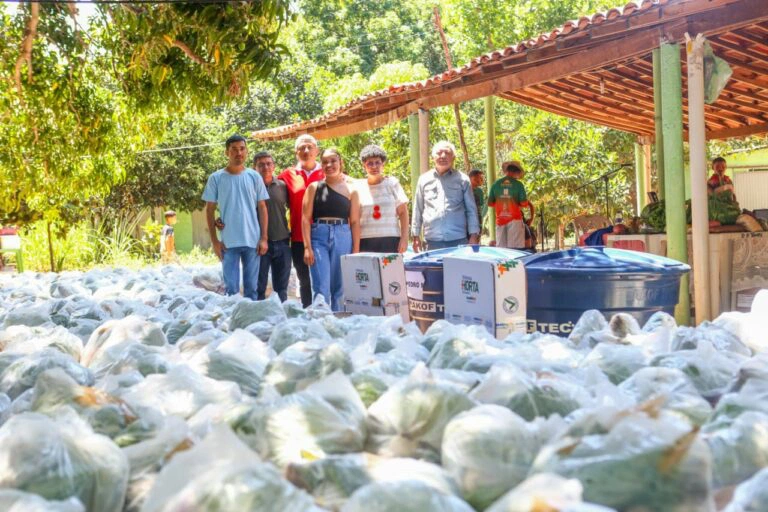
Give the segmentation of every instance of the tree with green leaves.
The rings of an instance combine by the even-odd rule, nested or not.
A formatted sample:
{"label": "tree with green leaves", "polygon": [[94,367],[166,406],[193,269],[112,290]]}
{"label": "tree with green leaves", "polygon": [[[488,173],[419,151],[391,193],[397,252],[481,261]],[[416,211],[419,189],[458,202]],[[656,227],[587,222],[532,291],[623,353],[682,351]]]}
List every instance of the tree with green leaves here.
{"label": "tree with green leaves", "polygon": [[22,2],[13,13],[3,4],[0,8],[0,104],[4,117],[0,133],[0,186],[5,192],[0,195],[0,215],[6,219],[59,218],[64,205],[108,194],[110,187],[124,176],[126,165],[135,151],[152,144],[167,122],[165,115],[193,107],[202,108],[239,96],[252,80],[267,78],[278,66],[286,50],[276,39],[291,15],[288,0],[273,0],[269,2],[231,2],[220,4],[171,3],[153,6],[140,4],[96,4],[97,14],[84,31],[73,3]]}

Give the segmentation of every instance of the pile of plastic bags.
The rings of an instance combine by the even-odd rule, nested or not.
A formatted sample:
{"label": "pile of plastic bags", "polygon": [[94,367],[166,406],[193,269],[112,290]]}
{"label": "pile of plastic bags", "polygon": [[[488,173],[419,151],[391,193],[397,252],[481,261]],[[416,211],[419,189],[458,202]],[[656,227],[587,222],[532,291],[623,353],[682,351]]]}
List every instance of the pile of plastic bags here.
{"label": "pile of plastic bags", "polygon": [[258,511],[581,512],[644,510],[681,512],[768,511],[768,313],[729,313],[695,328],[678,327],[670,316],[659,312],[642,327],[628,314],[606,319],[596,310],[585,313],[569,338],[519,332],[497,341],[480,327],[456,326],[439,320],[425,333],[397,318],[335,317],[322,302],[303,310],[298,302],[260,301],[220,295],[217,269],[168,267],[138,271],[114,270],[0,277],[0,510],[81,512]]}

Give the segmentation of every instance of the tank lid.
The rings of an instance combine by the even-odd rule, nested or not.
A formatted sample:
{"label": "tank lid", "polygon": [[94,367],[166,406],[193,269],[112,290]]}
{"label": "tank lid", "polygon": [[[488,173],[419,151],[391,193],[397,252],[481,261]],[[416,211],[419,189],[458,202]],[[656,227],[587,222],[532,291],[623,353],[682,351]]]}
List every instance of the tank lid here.
{"label": "tank lid", "polygon": [[641,252],[601,247],[588,247],[536,254],[522,259],[527,269],[542,271],[595,272],[609,272],[614,273],[625,272],[682,273],[690,270],[689,266],[681,262],[669,258]]}

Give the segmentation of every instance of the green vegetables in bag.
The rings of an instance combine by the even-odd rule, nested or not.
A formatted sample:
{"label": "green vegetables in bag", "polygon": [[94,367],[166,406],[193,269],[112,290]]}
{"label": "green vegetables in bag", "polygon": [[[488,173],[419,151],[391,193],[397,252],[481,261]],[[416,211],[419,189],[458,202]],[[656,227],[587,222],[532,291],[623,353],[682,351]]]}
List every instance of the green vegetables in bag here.
{"label": "green vegetables in bag", "polygon": [[641,215],[642,220],[651,228],[656,231],[663,232],[666,226],[665,207],[665,200],[660,200],[660,201],[646,205],[646,207],[642,210]]}

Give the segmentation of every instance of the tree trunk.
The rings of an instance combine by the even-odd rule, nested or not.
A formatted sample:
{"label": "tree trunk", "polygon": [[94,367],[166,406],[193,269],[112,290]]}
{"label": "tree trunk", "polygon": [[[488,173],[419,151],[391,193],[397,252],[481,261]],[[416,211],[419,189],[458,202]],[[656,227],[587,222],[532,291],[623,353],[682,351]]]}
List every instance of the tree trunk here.
{"label": "tree trunk", "polygon": [[[462,150],[465,170],[468,173],[471,169],[471,164],[468,151],[465,140],[461,116],[460,108],[458,104],[454,104],[453,106],[461,150]],[[447,66],[449,70],[452,68],[452,61],[445,34],[443,30],[439,13],[438,7],[434,6],[434,23],[440,37],[444,52]]]}
{"label": "tree trunk", "polygon": [[51,272],[56,272],[55,266],[53,245],[51,229],[51,223],[47,220],[47,236],[48,240],[49,256],[50,268]]}

